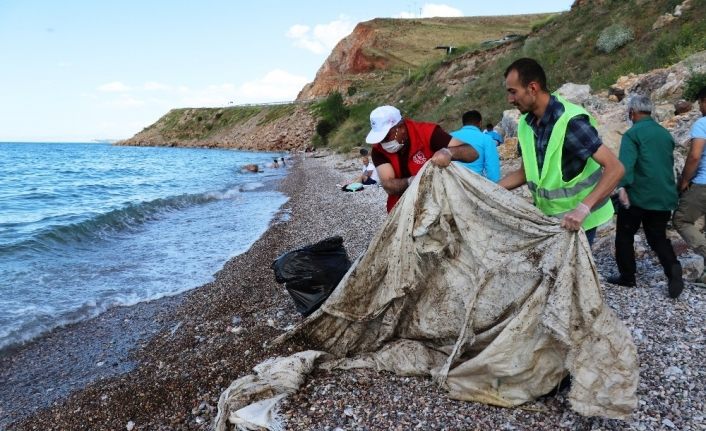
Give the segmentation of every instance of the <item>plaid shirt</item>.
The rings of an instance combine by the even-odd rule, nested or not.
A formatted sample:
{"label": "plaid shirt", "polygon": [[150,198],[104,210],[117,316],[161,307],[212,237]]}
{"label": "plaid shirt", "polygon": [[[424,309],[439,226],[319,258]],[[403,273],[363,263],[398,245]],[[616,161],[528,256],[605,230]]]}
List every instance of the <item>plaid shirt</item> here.
{"label": "plaid shirt", "polygon": [[[562,156],[562,178],[567,181],[575,177],[584,169],[586,162],[597,150],[602,143],[596,129],[590,124],[588,116],[582,115],[571,119],[568,123],[564,141]],[[563,105],[555,97],[551,95],[549,103],[543,116],[537,124],[536,116],[531,112],[526,115],[525,120],[534,132],[535,142],[535,149],[539,171],[541,173],[549,140],[555,123],[565,111]]]}

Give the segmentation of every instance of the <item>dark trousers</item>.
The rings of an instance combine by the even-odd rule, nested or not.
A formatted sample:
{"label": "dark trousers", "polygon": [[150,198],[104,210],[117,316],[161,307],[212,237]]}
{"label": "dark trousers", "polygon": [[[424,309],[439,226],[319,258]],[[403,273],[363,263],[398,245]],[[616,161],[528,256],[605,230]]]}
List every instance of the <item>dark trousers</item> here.
{"label": "dark trousers", "polygon": [[592,246],[596,236],[597,228],[595,227],[585,231],[585,234],[589,244],[589,246]]}
{"label": "dark trousers", "polygon": [[642,224],[649,247],[656,253],[668,279],[670,278],[672,265],[679,264],[670,241],[666,236],[666,226],[671,216],[671,211],[662,211],[648,210],[632,206],[628,209],[619,206],[617,218],[616,235],[615,245],[616,249],[616,259],[620,275],[629,280],[634,280],[636,269],[634,250],[634,236]]}

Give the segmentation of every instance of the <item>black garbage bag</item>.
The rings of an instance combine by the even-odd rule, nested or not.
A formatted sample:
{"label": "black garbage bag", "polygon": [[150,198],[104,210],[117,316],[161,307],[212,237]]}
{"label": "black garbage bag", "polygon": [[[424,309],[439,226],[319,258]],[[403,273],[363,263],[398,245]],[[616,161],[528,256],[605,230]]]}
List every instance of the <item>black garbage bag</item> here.
{"label": "black garbage bag", "polygon": [[348,270],[351,264],[344,247],[342,237],[334,236],[313,244],[286,253],[278,257],[272,264],[277,283],[284,283],[287,290],[294,301],[296,310],[304,316],[308,316],[316,310],[328,297]]}

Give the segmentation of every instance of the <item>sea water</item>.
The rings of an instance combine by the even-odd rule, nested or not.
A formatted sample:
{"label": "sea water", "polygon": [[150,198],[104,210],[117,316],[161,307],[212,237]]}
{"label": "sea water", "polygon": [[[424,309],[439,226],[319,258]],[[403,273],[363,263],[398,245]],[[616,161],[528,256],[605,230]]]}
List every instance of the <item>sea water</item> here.
{"label": "sea water", "polygon": [[[0,350],[29,340],[58,326],[92,317],[112,307],[133,304],[179,293],[208,282],[229,258],[245,251],[267,228],[274,215],[287,198],[272,187],[286,173],[286,169],[269,167],[273,160],[284,154],[226,150],[113,146],[108,144],[24,143],[0,143]],[[245,172],[240,167],[251,162],[263,168],[261,173]]]}

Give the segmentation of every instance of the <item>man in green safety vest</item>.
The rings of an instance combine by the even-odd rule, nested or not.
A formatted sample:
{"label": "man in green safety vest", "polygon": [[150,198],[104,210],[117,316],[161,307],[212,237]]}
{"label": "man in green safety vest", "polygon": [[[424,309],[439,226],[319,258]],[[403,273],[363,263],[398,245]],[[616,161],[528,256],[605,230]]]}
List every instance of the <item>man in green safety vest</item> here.
{"label": "man in green safety vest", "polygon": [[614,210],[609,197],[624,174],[624,167],[614,154],[602,142],[595,128],[595,120],[581,107],[547,91],[546,76],[540,64],[532,58],[521,58],[512,63],[505,71],[505,84],[508,101],[523,113],[518,122],[518,137],[522,160],[521,167],[502,178],[498,184],[510,190],[525,184],[529,187],[535,204],[544,214],[561,219],[561,226],[569,230],[578,230],[583,227],[590,245],[595,237],[596,227],[612,218]]}

